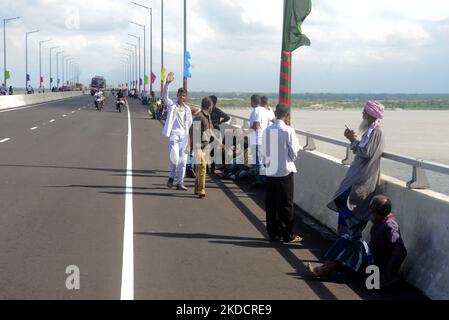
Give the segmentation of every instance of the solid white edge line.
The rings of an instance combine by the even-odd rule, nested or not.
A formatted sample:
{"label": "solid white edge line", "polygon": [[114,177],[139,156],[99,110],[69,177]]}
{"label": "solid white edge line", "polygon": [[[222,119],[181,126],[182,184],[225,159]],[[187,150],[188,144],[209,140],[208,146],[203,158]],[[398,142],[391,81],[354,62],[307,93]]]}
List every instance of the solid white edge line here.
{"label": "solid white edge line", "polygon": [[[52,101],[46,102],[30,105],[32,106],[27,106],[12,108],[10,108],[3,110],[0,109],[0,113],[15,111],[20,110],[26,109],[33,108],[44,105],[48,104],[52,104],[60,102],[64,100],[78,98],[76,97],[72,97],[70,98],[63,99]],[[84,97],[82,96],[77,96],[80,97]]]}
{"label": "solid white edge line", "polygon": [[0,143],[2,143],[6,142],[10,140],[10,138],[6,138],[2,140],[0,140]]}
{"label": "solid white edge line", "polygon": [[133,159],[132,154],[132,135],[131,118],[129,110],[128,108],[128,129],[127,152],[127,167],[126,188],[125,211],[124,237],[123,246],[122,276],[121,287],[121,300],[134,300],[134,246],[133,239],[134,235],[133,216],[133,168],[132,163]]}

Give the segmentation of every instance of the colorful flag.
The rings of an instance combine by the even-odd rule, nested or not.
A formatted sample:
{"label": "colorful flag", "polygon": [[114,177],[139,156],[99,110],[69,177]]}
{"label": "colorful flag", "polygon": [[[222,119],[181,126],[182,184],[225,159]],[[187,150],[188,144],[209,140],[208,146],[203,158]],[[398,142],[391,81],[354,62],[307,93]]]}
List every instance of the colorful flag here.
{"label": "colorful flag", "polygon": [[139,84],[140,86],[144,83],[142,83],[142,80],[143,79],[139,78]]}
{"label": "colorful flag", "polygon": [[[279,103],[288,105],[291,109],[291,86],[292,64],[292,52],[302,46],[310,46],[311,43],[308,37],[302,34],[301,26],[304,21],[311,12],[312,8],[311,0],[284,0],[284,23],[283,30],[282,51],[280,76],[279,97]],[[291,124],[291,115],[290,112],[285,122],[289,125]]]}
{"label": "colorful flag", "polygon": [[148,75],[145,75],[144,79],[145,83],[145,85],[148,85],[149,83],[149,79]]}
{"label": "colorful flag", "polygon": [[191,66],[192,68],[191,57],[191,53],[188,51],[186,51],[184,57],[184,77],[190,78],[192,77]]}
{"label": "colorful flag", "polygon": [[298,48],[302,46],[310,46],[311,43],[308,37],[303,34],[301,28],[302,24],[307,17],[311,13],[312,5],[311,0],[285,0],[284,9],[284,17],[283,40],[283,50],[285,51],[292,52]]}
{"label": "colorful flag", "polygon": [[153,73],[152,72],[151,79],[151,83],[154,84],[154,83],[157,78],[155,74]]}
{"label": "colorful flag", "polygon": [[27,74],[26,79],[27,81],[31,81],[31,78],[29,74]]}
{"label": "colorful flag", "polygon": [[166,69],[167,68],[163,67],[161,73],[161,80],[164,81],[165,81],[165,77]]}
{"label": "colorful flag", "polygon": [[6,80],[10,79],[11,77],[10,71],[5,71],[5,76]]}

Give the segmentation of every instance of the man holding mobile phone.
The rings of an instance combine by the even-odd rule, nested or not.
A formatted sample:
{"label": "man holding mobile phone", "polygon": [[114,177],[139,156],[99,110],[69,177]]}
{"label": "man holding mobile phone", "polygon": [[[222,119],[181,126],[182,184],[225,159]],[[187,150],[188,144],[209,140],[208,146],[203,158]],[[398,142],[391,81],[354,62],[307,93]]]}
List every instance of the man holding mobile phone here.
{"label": "man holding mobile phone", "polygon": [[346,138],[350,141],[352,150],[355,155],[355,158],[333,199],[328,205],[329,208],[339,213],[338,228],[338,235],[349,240],[359,240],[370,218],[369,205],[373,197],[379,193],[380,179],[380,170],[381,158],[384,151],[384,137],[380,125],[381,121],[384,117],[385,108],[382,103],[375,101],[368,101],[363,112],[363,120],[359,127],[362,137],[359,141],[355,131],[350,129],[346,126],[344,134]]}

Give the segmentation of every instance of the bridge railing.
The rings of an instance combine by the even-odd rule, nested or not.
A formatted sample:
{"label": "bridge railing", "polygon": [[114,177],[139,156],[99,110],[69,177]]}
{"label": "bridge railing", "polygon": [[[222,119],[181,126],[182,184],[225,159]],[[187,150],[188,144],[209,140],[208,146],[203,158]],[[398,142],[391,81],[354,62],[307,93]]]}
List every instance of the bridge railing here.
{"label": "bridge railing", "polygon": [[[442,174],[449,176],[449,166],[442,164],[415,158],[398,154],[388,152],[384,152],[383,158],[402,164],[407,165],[412,167],[412,175],[411,180],[406,183],[407,188],[412,189],[428,189],[429,185],[426,170]],[[306,138],[306,144],[302,149],[306,151],[313,151],[317,150],[315,141],[319,141],[330,144],[346,148],[346,158],[341,160],[343,165],[349,165],[354,161],[354,156],[349,143],[329,137],[302,130],[295,130],[297,134]],[[249,129],[249,119],[247,118],[231,114],[229,114],[231,117],[230,124],[234,126],[238,126],[245,129]],[[239,120],[243,123],[239,126]]]}

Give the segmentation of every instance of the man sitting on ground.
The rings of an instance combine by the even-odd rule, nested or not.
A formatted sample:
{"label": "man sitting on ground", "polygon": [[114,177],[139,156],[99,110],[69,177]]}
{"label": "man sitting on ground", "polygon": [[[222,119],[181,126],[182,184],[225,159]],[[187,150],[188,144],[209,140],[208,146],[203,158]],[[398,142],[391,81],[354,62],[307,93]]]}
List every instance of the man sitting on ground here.
{"label": "man sitting on ground", "polygon": [[315,267],[309,264],[307,268],[310,271],[317,277],[326,278],[331,276],[339,271],[348,271],[356,273],[360,271],[364,272],[365,268],[369,265],[375,265],[379,267],[381,274],[381,287],[388,286],[397,280],[400,268],[407,255],[407,251],[401,237],[399,226],[394,216],[391,212],[391,203],[389,199],[382,194],[373,198],[370,205],[373,225],[370,232],[371,238],[369,245],[360,240],[348,240],[344,238],[339,238],[331,248],[325,257],[326,261],[325,264],[319,267]]}

